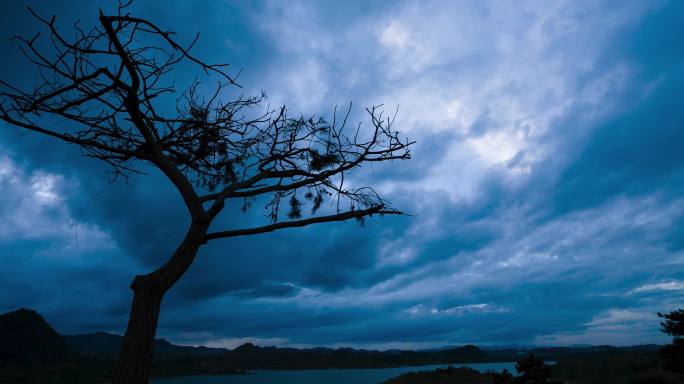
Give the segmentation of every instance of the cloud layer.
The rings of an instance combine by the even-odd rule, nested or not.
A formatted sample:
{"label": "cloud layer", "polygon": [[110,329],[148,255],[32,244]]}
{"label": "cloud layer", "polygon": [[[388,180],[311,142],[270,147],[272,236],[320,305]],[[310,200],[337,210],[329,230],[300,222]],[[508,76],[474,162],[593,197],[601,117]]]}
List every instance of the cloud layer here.
{"label": "cloud layer", "polygon": [[[398,106],[396,126],[417,143],[412,161],[364,169],[354,175],[353,182],[375,186],[411,217],[372,219],[363,228],[353,223],[339,223],[212,243],[205,247],[188,273],[165,299],[159,334],[179,343],[233,346],[249,340],[261,344],[420,348],[462,343],[499,344],[543,344],[664,342],[655,313],[681,307],[684,277],[684,112],[679,103],[684,86],[684,8],[680,2],[501,2],[337,2],[179,3],[173,8],[141,0],[134,11],[189,36],[198,29],[203,35],[197,51],[210,59],[245,68],[241,79],[247,93],[267,91],[271,105],[288,104],[291,110],[330,116],[334,107],[352,103],[352,119],[364,122],[363,106],[381,104],[391,113]],[[0,125],[0,214],[0,290],[0,311],[26,306],[37,308],[62,332],[122,331],[131,297],[126,287],[134,275],[154,268],[168,256],[188,221],[177,195],[159,173],[111,184],[103,166],[80,157],[77,149]],[[9,7],[0,28],[4,36],[36,30],[20,4]],[[1,71],[29,84],[32,80],[12,45],[3,41]],[[48,2],[35,8],[63,14],[65,29],[73,18],[92,19],[98,7],[76,1],[55,11]],[[231,215],[224,223],[254,223],[264,218],[259,210]]]}

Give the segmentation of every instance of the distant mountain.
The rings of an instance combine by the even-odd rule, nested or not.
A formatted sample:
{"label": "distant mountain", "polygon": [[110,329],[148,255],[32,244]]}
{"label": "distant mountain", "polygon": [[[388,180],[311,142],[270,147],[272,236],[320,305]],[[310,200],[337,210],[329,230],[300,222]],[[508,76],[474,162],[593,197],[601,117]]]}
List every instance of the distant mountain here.
{"label": "distant mountain", "polygon": [[[175,345],[163,339],[156,339],[152,375],[158,377],[194,374],[218,374],[239,373],[245,370],[270,369],[295,370],[299,369],[356,368],[380,368],[423,365],[515,361],[524,351],[517,349],[482,349],[473,345],[416,351],[398,350],[381,351],[347,348],[313,348],[307,349],[263,347],[248,343],[231,350],[220,348],[196,347]],[[122,344],[123,336],[101,332],[86,334],[59,336],[38,313],[32,310],[22,309],[0,315],[0,365],[23,366],[27,372],[36,369],[32,364],[55,363],[72,366],[73,371],[88,373],[85,383],[92,377],[107,377],[113,368]],[[546,360],[554,361],[597,354],[629,353],[651,355],[657,351],[658,345],[642,345],[631,347],[593,346],[587,347],[552,347],[532,348],[533,352]]]}
{"label": "distant mountain", "polygon": [[75,361],[78,357],[75,351],[71,349],[62,337],[35,311],[27,309],[21,309],[0,315],[0,364],[28,364],[64,362]]}
{"label": "distant mountain", "polygon": [[[88,384],[109,382],[122,341],[122,336],[101,332],[83,335],[61,336],[34,310],[21,309],[0,315],[0,383],[53,384],[69,383],[76,384]],[[155,359],[151,373],[152,377],[163,377],[213,373],[218,374],[240,373],[224,366],[214,366],[208,357],[229,351],[221,348],[191,347],[174,345],[163,339],[155,340]]]}
{"label": "distant mountain", "polygon": [[449,362],[469,362],[484,361],[488,359],[488,354],[478,347],[473,345],[468,345],[459,347],[442,350],[436,353],[436,355]]}
{"label": "distant mountain", "polygon": [[118,335],[100,332],[89,334],[67,335],[62,335],[62,337],[71,348],[82,355],[94,355],[102,357],[116,357],[116,356],[120,350],[122,337]]}
{"label": "distant mountain", "polygon": [[[123,336],[102,332],[97,332],[89,334],[62,335],[70,347],[80,354],[86,356],[94,356],[104,358],[115,359],[118,355],[122,347]],[[155,358],[165,358],[191,356],[201,356],[224,353],[229,350],[222,348],[194,347],[190,346],[181,346],[172,344],[164,339],[156,339],[154,350]]]}
{"label": "distant mountain", "polygon": [[538,346],[531,345],[519,344],[513,343],[509,343],[511,344],[492,345],[480,347],[484,350],[530,350],[535,348]]}
{"label": "distant mountain", "polygon": [[357,368],[380,368],[418,365],[481,362],[490,361],[486,353],[475,346],[470,345],[461,347],[456,347],[438,351],[413,351],[399,350],[381,351],[346,348],[316,348],[304,349],[269,347],[261,347],[247,343],[225,353],[204,358],[201,363],[209,366],[235,370],[274,369],[294,370],[298,369]]}
{"label": "distant mountain", "polygon": [[[303,369],[326,368],[372,368],[439,363],[460,363],[489,361],[487,354],[476,346],[470,345],[434,351],[406,351],[402,350],[382,351],[359,350],[350,348],[314,348],[306,349],[267,347],[260,347],[248,342],[231,350],[220,348],[195,347],[174,345],[163,339],[157,339],[155,343],[155,360],[159,362],[157,366],[181,365],[185,371],[198,369],[224,371],[250,369]],[[122,341],[122,336],[101,332],[91,334],[71,335],[63,336],[71,347],[82,355],[97,357],[103,359],[115,359],[118,355]]]}

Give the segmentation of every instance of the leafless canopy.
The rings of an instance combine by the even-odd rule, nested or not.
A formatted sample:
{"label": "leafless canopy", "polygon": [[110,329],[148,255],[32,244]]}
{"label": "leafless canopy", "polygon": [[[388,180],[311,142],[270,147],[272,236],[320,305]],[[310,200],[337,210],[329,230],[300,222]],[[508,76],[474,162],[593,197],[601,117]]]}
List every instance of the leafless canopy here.
{"label": "leafless canopy", "polygon": [[[227,64],[208,64],[191,53],[198,36],[186,46],[176,41],[174,33],[164,30],[147,20],[130,16],[124,3],[112,17],[100,12],[99,25],[84,31],[77,23],[69,37],[58,28],[55,18],[44,18],[32,11],[33,15],[45,25],[48,36],[14,37],[26,57],[38,70],[40,83],[31,90],[0,80],[0,118],[12,125],[51,136],[79,146],[85,155],[107,162],[118,176],[142,172],[141,161],[154,165],[163,172],[181,193],[194,221],[211,221],[223,208],[227,198],[245,198],[245,208],[255,196],[266,195],[271,224],[256,228],[208,233],[206,239],[264,232],[286,227],[363,217],[373,213],[399,214],[370,188],[348,187],[344,182],[345,173],[365,163],[409,158],[411,142],[400,138],[379,107],[368,108],[371,129],[347,128],[348,111],[327,121],[316,117],[291,117],[285,107],[273,109],[263,106],[263,97],[237,97],[230,101],[222,100],[228,89],[240,89],[235,77],[229,74]],[[209,93],[199,80],[177,95],[173,76],[174,70],[181,62],[198,66],[214,87]],[[330,202],[336,211],[326,216],[314,215],[325,201]],[[287,209],[287,220],[280,221],[281,201]],[[310,209],[313,216],[302,220],[303,211]]]}

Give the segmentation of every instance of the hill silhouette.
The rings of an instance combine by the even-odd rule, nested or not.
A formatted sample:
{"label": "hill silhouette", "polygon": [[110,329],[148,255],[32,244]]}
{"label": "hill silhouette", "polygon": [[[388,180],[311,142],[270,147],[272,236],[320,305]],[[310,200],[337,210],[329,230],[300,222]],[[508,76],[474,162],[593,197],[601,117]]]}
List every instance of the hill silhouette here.
{"label": "hill silhouette", "polygon": [[[123,336],[104,332],[89,333],[91,334],[63,335],[62,336],[71,348],[83,356],[94,356],[94,357],[115,359],[118,355],[121,349]],[[220,348],[216,348],[185,346],[175,345],[164,339],[156,339],[154,349],[155,356],[158,358],[164,358],[190,356],[202,356],[214,354],[225,353],[229,349]]]}
{"label": "hill silhouette", "polygon": [[[244,370],[273,369],[378,368],[460,362],[476,362],[487,361],[489,357],[484,351],[473,345],[429,351],[407,351],[401,350],[381,351],[346,348],[313,348],[307,349],[263,347],[248,343],[233,349],[199,347],[175,345],[163,339],[156,339],[155,344],[155,358],[152,371],[153,377],[164,377],[194,374],[232,374],[246,372]],[[65,377],[80,377],[74,383],[98,382],[108,377],[111,373],[122,343],[122,336],[103,332],[74,335],[59,335],[35,310],[21,309],[0,316],[0,382],[59,383]]]}
{"label": "hill silhouette", "polygon": [[314,369],[337,368],[381,368],[413,365],[444,364],[457,362],[464,363],[469,363],[489,361],[488,355],[477,347],[471,345],[436,351],[412,351],[400,350],[382,351],[347,348],[316,348],[304,349],[269,347],[262,347],[247,343],[222,354],[206,357],[214,360],[215,365],[238,370],[243,369]]}
{"label": "hill silhouette", "polygon": [[[303,349],[262,346],[246,343],[234,349],[198,347],[175,345],[163,339],[156,339],[155,344],[155,358],[152,369],[152,378],[191,375],[224,374],[243,373],[247,370],[271,369],[276,370],[295,370],[341,368],[381,368],[443,364],[515,361],[523,353],[521,349],[482,349],[473,345],[419,351],[403,350],[382,351],[347,348],[315,348]],[[78,384],[107,382],[110,378],[122,340],[122,336],[103,332],[61,336],[35,311],[26,308],[0,315],[0,383],[36,383],[47,384],[69,382]],[[553,369],[562,377],[583,382],[600,376],[600,383],[622,382],[622,378],[640,375],[659,377],[656,358],[658,347],[653,344],[629,347],[597,346],[539,348],[530,349],[548,361],[559,362]],[[491,376],[466,369],[452,368],[403,375],[388,383],[458,382],[477,383],[489,380]],[[618,381],[610,381],[605,375],[618,377]]]}
{"label": "hill silhouette", "polygon": [[79,356],[54,329],[36,311],[28,309],[21,309],[0,315],[0,364],[4,365],[11,364],[28,364],[51,363],[75,361]]}

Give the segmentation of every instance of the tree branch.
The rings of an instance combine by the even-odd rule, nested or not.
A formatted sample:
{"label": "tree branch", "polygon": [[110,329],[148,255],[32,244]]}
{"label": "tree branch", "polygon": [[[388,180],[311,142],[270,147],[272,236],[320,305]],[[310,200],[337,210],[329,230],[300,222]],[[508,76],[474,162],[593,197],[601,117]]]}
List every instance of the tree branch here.
{"label": "tree branch", "polygon": [[384,214],[405,215],[402,211],[387,209],[383,204],[366,209],[349,211],[332,215],[314,217],[306,219],[280,222],[260,227],[244,229],[230,230],[208,233],[205,237],[205,243],[211,240],[222,238],[259,234],[275,231],[281,229],[307,226],[308,225],[319,223],[343,221],[351,219],[357,219],[375,214],[386,215]]}
{"label": "tree branch", "polygon": [[[220,100],[225,86],[235,86],[235,78],[224,71],[227,65],[204,62],[190,53],[196,39],[186,46],[177,42],[173,32],[164,30],[147,20],[121,13],[128,3],[120,5],[118,15],[108,16],[100,11],[99,24],[86,33],[76,26],[76,38],[67,38],[56,25],[55,18],[43,18],[31,10],[32,14],[49,29],[48,44],[38,43],[40,33],[31,38],[15,37],[25,57],[41,72],[39,82],[30,92],[0,79],[0,119],[12,125],[79,145],[85,154],[110,164],[116,173],[126,176],[137,172],[135,162],[149,162],[163,172],[180,193],[195,222],[207,225],[222,212],[227,199],[244,199],[243,210],[248,209],[256,197],[268,195],[264,208],[270,209],[271,224],[278,222],[281,209],[288,209],[288,220],[298,220],[307,206],[314,216],[325,199],[336,199],[336,212],[341,212],[340,202],[345,199],[356,212],[307,221],[287,222],[270,228],[304,225],[329,220],[344,220],[347,214],[357,217],[388,204],[371,187],[345,185],[346,173],[369,163],[410,159],[412,142],[401,138],[393,126],[394,117],[384,117],[381,105],[367,108],[370,119],[370,129],[343,134],[352,104],[342,120],[337,121],[337,108],[330,123],[321,116],[290,116],[286,107],[261,109],[265,96],[244,96],[228,101]],[[199,65],[207,75],[221,78],[208,99],[204,90],[197,88],[206,81],[194,80],[176,100],[176,111],[169,109],[170,95],[176,93],[174,67],[184,60]],[[265,228],[239,232],[248,234]],[[147,37],[156,43],[145,43]]]}

